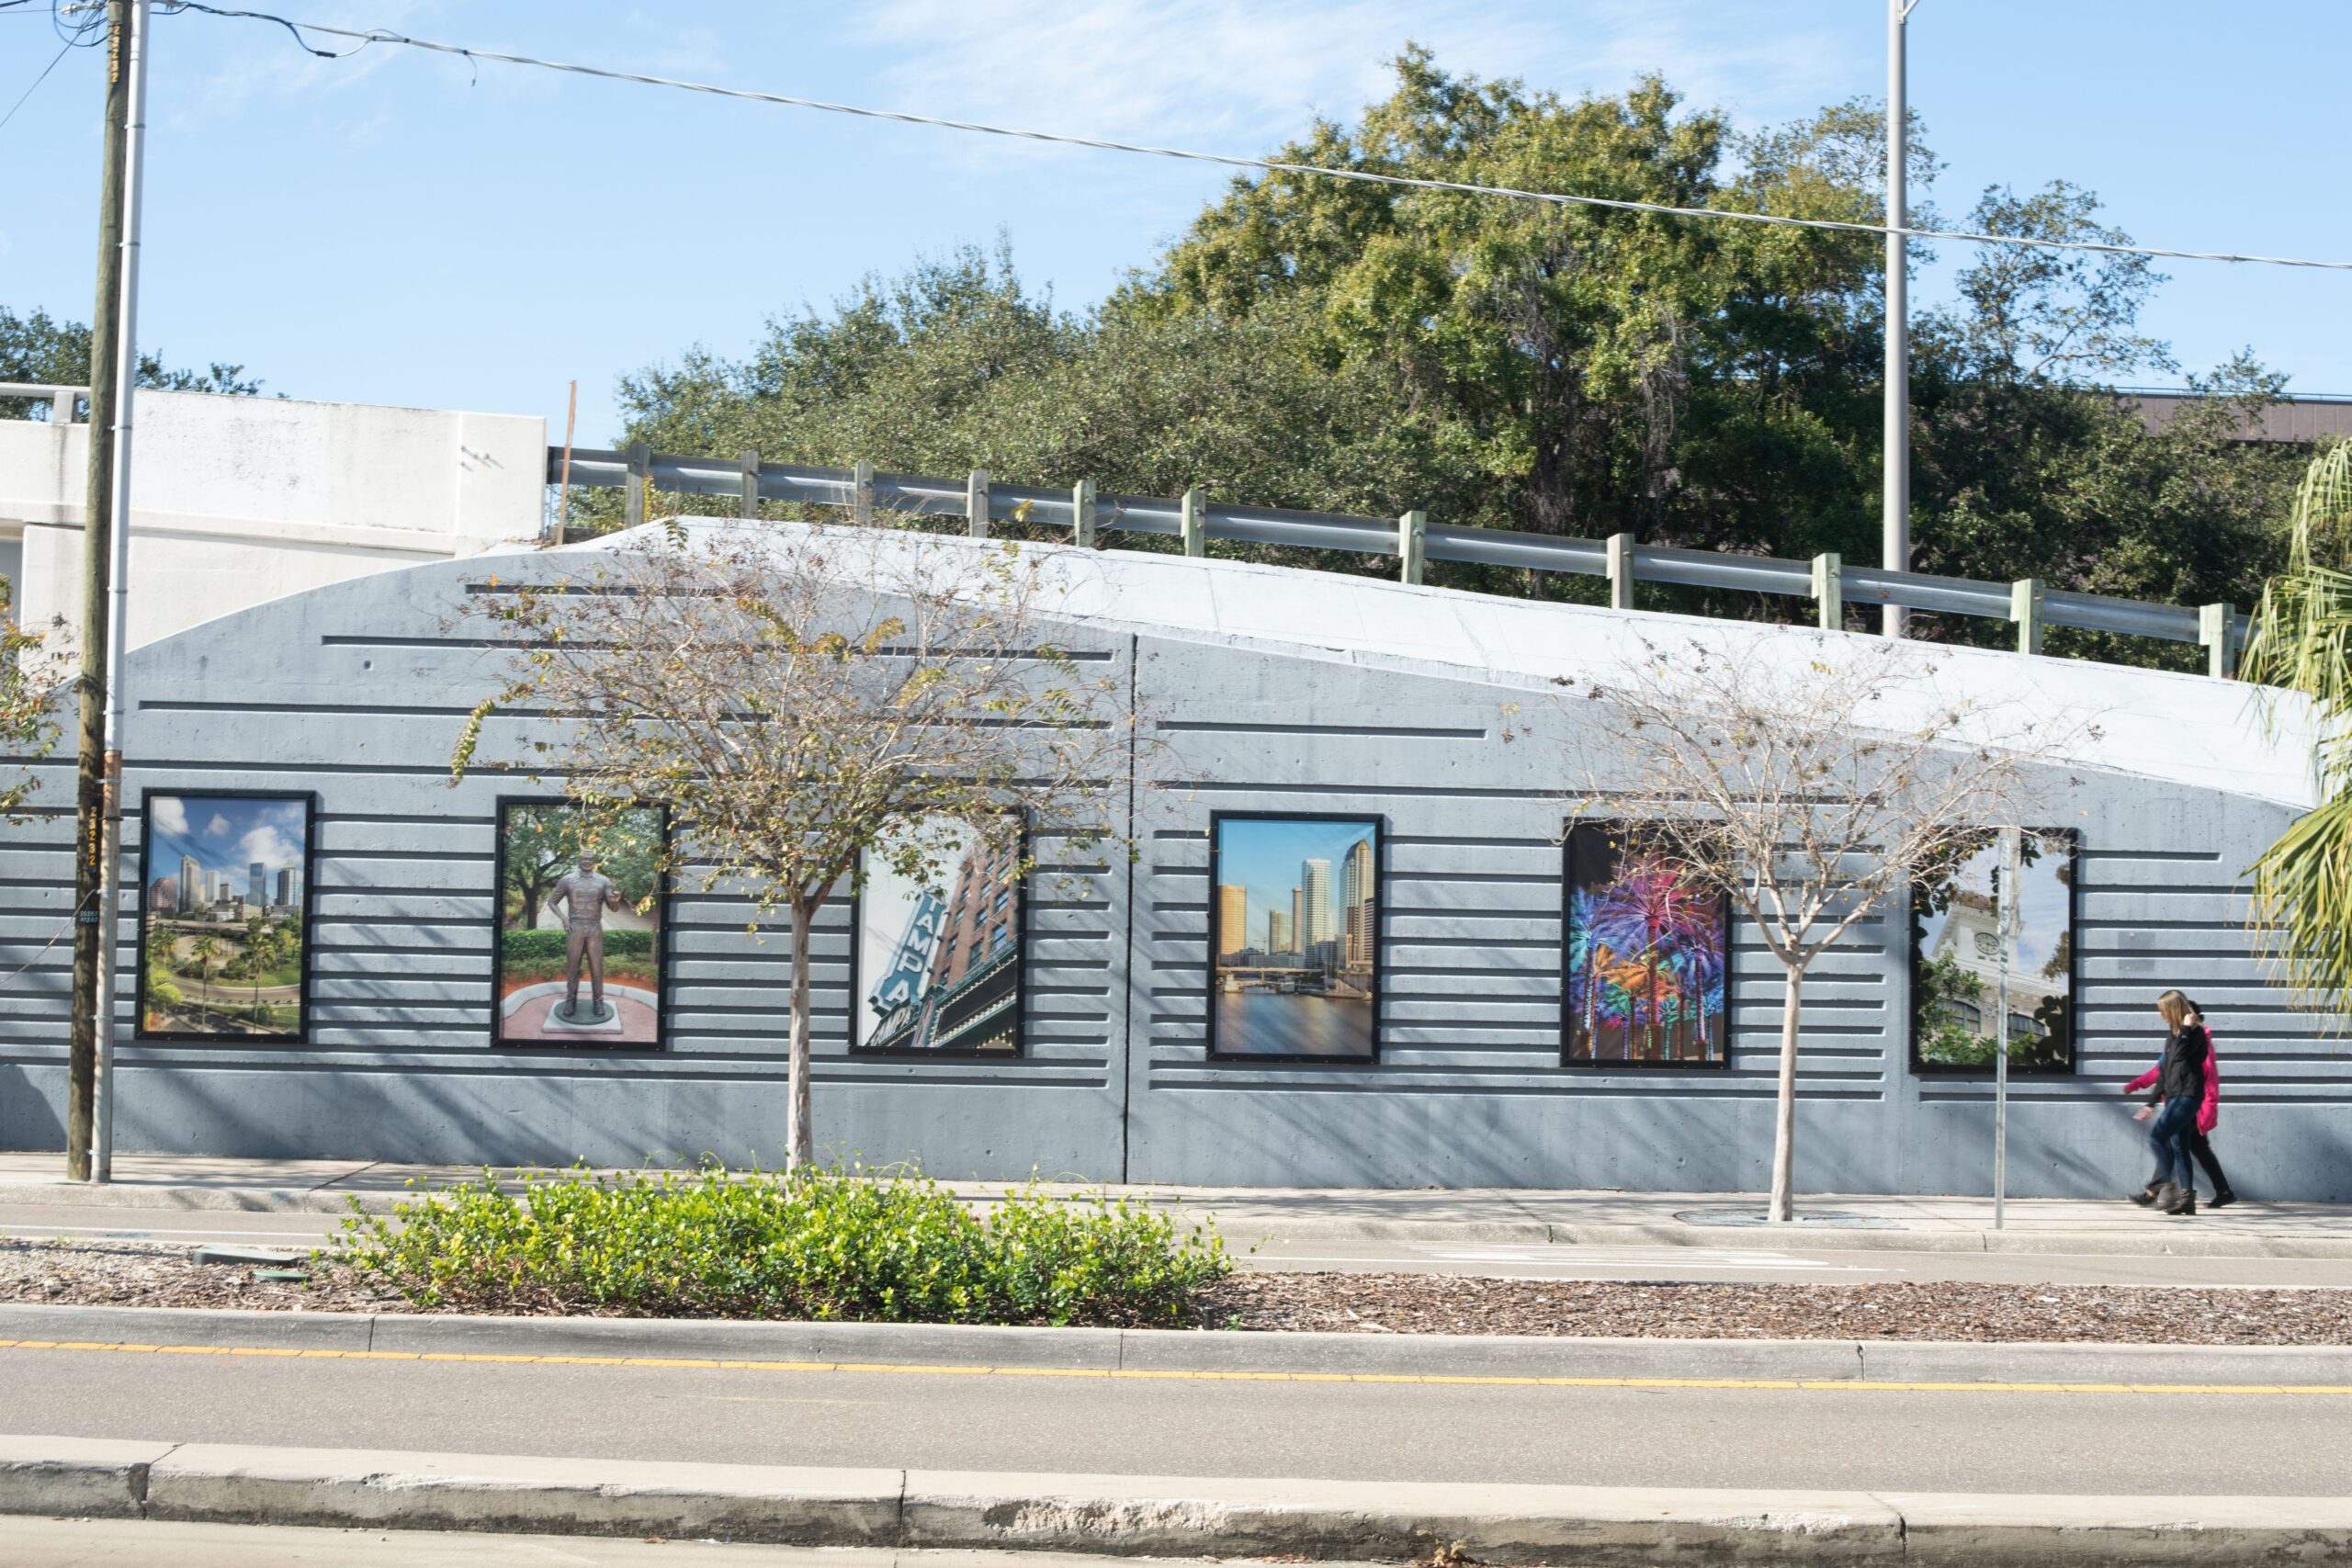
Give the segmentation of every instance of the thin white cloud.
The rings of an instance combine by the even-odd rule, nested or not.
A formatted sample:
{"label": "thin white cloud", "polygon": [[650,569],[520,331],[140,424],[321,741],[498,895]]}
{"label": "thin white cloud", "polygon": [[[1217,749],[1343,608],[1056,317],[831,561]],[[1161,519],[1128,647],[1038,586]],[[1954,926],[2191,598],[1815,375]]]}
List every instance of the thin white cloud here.
{"label": "thin white cloud", "polygon": [[205,827],[203,835],[207,838],[217,839],[221,838],[230,832],[232,825],[224,814],[216,812]]}
{"label": "thin white cloud", "polygon": [[188,824],[183,802],[179,797],[165,795],[152,796],[147,807],[158,832],[184,838],[188,832]]}
{"label": "thin white cloud", "polygon": [[1751,123],[1784,118],[1852,92],[1867,29],[1822,26],[1820,12],[1783,0],[1736,0],[1673,7],[1650,0],[1586,0],[1571,5],[1475,5],[1457,0],[1098,0],[1092,4],[1046,6],[1032,0],[886,0],[862,15],[865,36],[898,58],[885,80],[894,107],[1131,140],[1192,143],[1220,152],[1259,152],[1304,130],[1317,113],[1344,122],[1389,89],[1389,62],[1409,39],[1427,45],[1448,72],[1525,78],[1531,86],[1568,95],[1619,92],[1644,72],[1658,71],[1694,105],[1724,105]]}
{"label": "thin white cloud", "polygon": [[239,841],[240,852],[246,862],[258,862],[269,872],[299,867],[302,862],[300,848],[275,826],[265,824],[248,830]]}

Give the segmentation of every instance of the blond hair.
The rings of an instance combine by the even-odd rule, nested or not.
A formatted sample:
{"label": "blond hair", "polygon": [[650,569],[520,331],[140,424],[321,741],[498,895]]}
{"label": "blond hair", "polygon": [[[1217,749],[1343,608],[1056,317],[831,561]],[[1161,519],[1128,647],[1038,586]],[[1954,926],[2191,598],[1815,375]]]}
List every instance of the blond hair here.
{"label": "blond hair", "polygon": [[2157,998],[2156,1006],[2161,1015],[2176,1032],[2193,1021],[2201,1023],[2201,1015],[2193,1002],[2179,989],[2168,989]]}

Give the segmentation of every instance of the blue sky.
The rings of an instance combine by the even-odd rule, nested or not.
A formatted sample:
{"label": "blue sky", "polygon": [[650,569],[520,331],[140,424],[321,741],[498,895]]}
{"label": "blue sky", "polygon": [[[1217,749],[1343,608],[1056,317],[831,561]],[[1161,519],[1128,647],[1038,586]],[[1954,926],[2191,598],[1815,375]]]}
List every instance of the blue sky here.
{"label": "blue sky", "polygon": [[278,870],[302,869],[308,806],[301,800],[159,795],[146,797],[149,839],[145,849],[146,882],[177,874],[182,856],[193,857],[204,869],[229,873],[242,892],[252,863],[261,863],[273,890]]}
{"label": "blue sky", "polygon": [[[178,363],[239,360],[291,396],[548,414],[560,436],[567,380],[580,378],[583,445],[616,433],[615,378],[695,344],[741,353],[770,315],[828,304],[864,274],[1003,232],[1025,273],[1073,307],[1100,297],[1223,187],[1214,169],[763,107],[376,48],[341,63],[305,57],[275,28],[184,15],[157,20],[141,340]],[[690,10],[588,0],[279,0],[295,17],[852,102],[1242,152],[1264,152],[1320,112],[1343,118],[1382,90],[1385,60],[1413,37],[1457,71],[1517,74],[1560,92],[1617,91],[1645,68],[1754,127],[1884,86],[1881,0],[872,0],[859,6],[711,0]],[[1912,97],[1947,168],[1931,194],[1954,217],[1990,182],[2030,187],[2061,175],[2098,190],[2113,221],[2149,243],[2352,259],[2352,212],[2335,197],[2340,62],[2352,49],[2352,7],[2340,1],[1922,0],[1912,19]],[[0,213],[0,304],[89,315],[101,51],[75,51],[0,132],[10,195]],[[2149,322],[2193,369],[2249,346],[2306,390],[2352,392],[2352,275],[2177,263]],[[44,5],[0,13],[0,111],[56,52]],[[1945,296],[1951,253],[1917,298]]]}
{"label": "blue sky", "polygon": [[[1216,879],[1218,886],[1242,885],[1248,891],[1248,944],[1263,947],[1268,939],[1267,913],[1274,908],[1289,914],[1292,890],[1301,886],[1303,863],[1311,858],[1329,861],[1329,894],[1335,930],[1341,928],[1342,866],[1351,845],[1372,835],[1374,828],[1366,822],[1228,818],[1221,823]],[[1293,931],[1293,942],[1301,941],[1304,933]]]}

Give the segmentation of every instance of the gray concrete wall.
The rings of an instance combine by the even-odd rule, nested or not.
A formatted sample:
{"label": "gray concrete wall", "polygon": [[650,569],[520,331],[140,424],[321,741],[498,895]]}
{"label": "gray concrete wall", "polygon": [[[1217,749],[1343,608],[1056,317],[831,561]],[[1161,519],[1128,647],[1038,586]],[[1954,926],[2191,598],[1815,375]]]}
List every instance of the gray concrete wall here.
{"label": "gray concrete wall", "polygon": [[[1136,796],[1137,864],[1033,890],[1023,1060],[890,1062],[847,1055],[850,908],[842,901],[821,916],[816,999],[818,1130],[829,1151],[870,1161],[914,1158],[940,1176],[1065,1176],[1215,1184],[1558,1186],[1724,1191],[1761,1186],[1769,1151],[1779,970],[1751,931],[1736,934],[1730,1070],[1625,1073],[1559,1066],[1562,761],[1558,748],[1501,739],[1505,704],[1538,701],[1502,679],[1436,661],[1376,660],[1329,639],[1286,644],[1105,615],[1073,627],[1070,645],[1125,683],[1166,745]],[[488,771],[449,786],[449,747],[509,656],[451,628],[483,561],[421,567],[311,592],[194,629],[134,655],[130,789],[315,791],[320,802],[311,1038],[296,1046],[122,1044],[121,1148],[445,1161],[632,1162],[658,1156],[777,1160],[784,1122],[785,934],[747,935],[741,900],[681,893],[672,900],[671,1050],[659,1056],[502,1051],[489,1047],[494,798],[533,787]],[[2070,817],[2083,831],[2077,1077],[2019,1080],[2013,1096],[2010,1190],[2019,1195],[2119,1191],[2144,1176],[2144,1155],[2117,1088],[2154,1055],[2155,992],[2182,985],[2214,1016],[2225,1079],[2219,1147],[2243,1190],[2262,1196],[2352,1197],[2352,1066],[2314,1019],[2290,1011],[2248,950],[2237,871],[2295,815],[2292,806],[2132,772],[2077,768]],[[1214,810],[1330,811],[1384,819],[1382,1060],[1372,1066],[1206,1061],[1208,818]],[[1909,1072],[1905,928],[1900,913],[1867,923],[1815,967],[1806,991],[1799,1181],[1808,1190],[1984,1191],[1989,1181],[1989,1085]],[[0,830],[0,1147],[62,1147],[71,771],[50,762],[38,802],[51,813]],[[1295,592],[1419,603],[1422,592],[1293,573]],[[495,720],[483,757],[520,757],[525,721]],[[2149,675],[2157,706],[2195,698],[2192,678]],[[119,929],[125,974],[133,964],[130,858]],[[494,563],[509,581],[562,558],[530,555]],[[1170,571],[1249,573],[1223,563],[1170,563]],[[1631,619],[1579,610],[1586,630]]]}

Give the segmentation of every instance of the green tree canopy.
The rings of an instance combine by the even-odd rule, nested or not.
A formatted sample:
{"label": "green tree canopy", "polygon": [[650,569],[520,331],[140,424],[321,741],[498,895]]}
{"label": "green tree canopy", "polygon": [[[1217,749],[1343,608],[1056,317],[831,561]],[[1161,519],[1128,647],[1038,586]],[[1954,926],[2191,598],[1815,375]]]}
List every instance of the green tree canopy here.
{"label": "green tree canopy", "polygon": [[[1271,172],[1240,179],[1097,308],[1072,314],[1023,286],[1008,254],[967,249],[863,285],[831,311],[780,320],[741,361],[700,351],[624,379],[629,437],[663,448],[945,473],[978,467],[1008,479],[1166,495],[1197,483],[1229,500],[1383,515],[1424,507],[1434,520],[1803,558],[1826,549],[1871,561],[1878,551],[1883,298],[1875,237],[1531,202]],[[2110,387],[2177,368],[2138,318],[2159,277],[2142,258],[1985,248],[1966,258],[1954,304],[1915,321],[1915,542],[1921,570],[2165,599],[2249,603],[2283,552],[2281,516],[2296,456],[2235,439],[2242,420],[2279,381],[2244,359],[2197,383],[2219,400],[2152,433]],[[1350,126],[1320,121],[1276,160],[1484,185],[1868,222],[1882,217],[1883,140],[1878,107],[1855,99],[1785,127],[1742,134],[1722,112],[1687,109],[1661,77],[1578,100],[1444,71],[1417,47],[1397,59],[1394,91]],[[2061,180],[2035,192],[1984,191],[1967,225],[2021,237],[2115,239],[2094,194]],[[1591,583],[1438,563],[1430,580],[1521,593],[1597,594]],[[1999,637],[2007,627],[1920,618],[1923,636]],[[1696,591],[1645,589],[1645,603],[1698,609]],[[1914,141],[1915,189],[1937,173],[1922,135]],[[1718,595],[1717,612],[1797,614]],[[2168,650],[2107,645],[2104,656],[2163,660]],[[2097,639],[2053,633],[2052,649],[2090,651]],[[1333,558],[1339,569],[1385,571],[1377,559]]]}
{"label": "green tree canopy", "polygon": [[[90,379],[91,328],[85,323],[55,319],[38,308],[24,315],[0,305],[0,380],[86,387]],[[259,394],[262,381],[244,378],[244,366],[214,362],[202,371],[168,367],[157,354],[141,355],[137,384],[146,388],[247,395]],[[25,418],[33,405],[31,399],[0,399],[0,418]]]}

